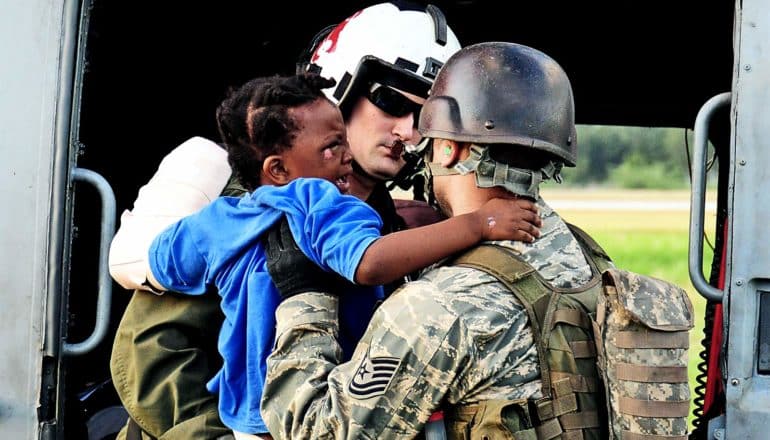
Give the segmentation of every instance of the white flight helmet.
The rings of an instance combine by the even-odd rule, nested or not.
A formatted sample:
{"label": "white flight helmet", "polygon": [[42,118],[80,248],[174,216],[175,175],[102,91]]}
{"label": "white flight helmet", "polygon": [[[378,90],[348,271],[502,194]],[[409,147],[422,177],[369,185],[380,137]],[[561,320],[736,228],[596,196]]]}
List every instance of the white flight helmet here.
{"label": "white flight helmet", "polygon": [[427,98],[428,91],[440,68],[447,59],[461,48],[459,41],[452,30],[447,25],[445,17],[439,8],[433,5],[424,6],[395,2],[389,2],[374,5],[359,11],[349,17],[332,29],[327,28],[318,35],[317,40],[327,32],[324,39],[310,48],[312,55],[300,66],[299,70],[317,72],[322,76],[336,80],[336,86],[324,91],[346,116],[356,96],[360,96],[373,81]]}

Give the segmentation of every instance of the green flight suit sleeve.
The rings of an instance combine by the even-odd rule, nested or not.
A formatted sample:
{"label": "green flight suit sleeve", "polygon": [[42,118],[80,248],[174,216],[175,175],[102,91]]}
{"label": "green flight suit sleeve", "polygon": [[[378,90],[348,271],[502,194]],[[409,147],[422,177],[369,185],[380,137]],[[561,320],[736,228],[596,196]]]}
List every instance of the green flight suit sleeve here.
{"label": "green flight suit sleeve", "polygon": [[217,407],[219,399],[205,388],[206,383],[219,369],[221,361],[216,351],[218,331],[210,331],[220,326],[223,318],[219,305],[220,297],[212,292],[197,298],[169,292],[161,296],[137,289],[128,305],[116,333],[113,345],[110,366],[114,386],[127,411],[143,430],[157,438],[170,439],[213,439],[231,432],[219,419]]}

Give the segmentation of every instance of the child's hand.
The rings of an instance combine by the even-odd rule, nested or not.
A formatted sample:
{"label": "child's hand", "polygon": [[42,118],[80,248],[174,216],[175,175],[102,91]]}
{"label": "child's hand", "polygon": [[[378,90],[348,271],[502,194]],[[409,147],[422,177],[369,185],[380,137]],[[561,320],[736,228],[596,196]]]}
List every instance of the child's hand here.
{"label": "child's hand", "polygon": [[539,229],[542,224],[536,205],[527,199],[512,199],[496,198],[488,201],[474,213],[482,225],[482,240],[512,240],[526,242],[532,242],[541,235]]}

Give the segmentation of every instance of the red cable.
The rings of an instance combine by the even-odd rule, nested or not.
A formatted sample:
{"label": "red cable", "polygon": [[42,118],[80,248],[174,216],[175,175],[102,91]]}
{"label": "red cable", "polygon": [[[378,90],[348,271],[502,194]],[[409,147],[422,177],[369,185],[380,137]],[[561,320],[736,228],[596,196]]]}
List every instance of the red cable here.
{"label": "red cable", "polygon": [[[709,348],[709,360],[707,370],[707,378],[704,399],[704,405],[703,414],[709,414],[713,404],[719,405],[719,413],[723,413],[724,397],[724,389],[719,361],[721,352],[723,333],[723,305],[720,303],[714,307],[714,317],[711,339],[711,345]],[[719,273],[717,287],[724,292],[726,260],[728,221],[724,221],[723,236]]]}

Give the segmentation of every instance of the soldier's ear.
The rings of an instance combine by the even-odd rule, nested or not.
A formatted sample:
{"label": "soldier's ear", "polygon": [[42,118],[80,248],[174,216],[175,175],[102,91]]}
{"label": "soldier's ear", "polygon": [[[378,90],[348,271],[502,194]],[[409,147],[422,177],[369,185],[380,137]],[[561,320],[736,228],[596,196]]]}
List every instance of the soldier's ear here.
{"label": "soldier's ear", "polygon": [[263,161],[262,172],[263,177],[266,179],[268,184],[277,185],[279,186],[287,184],[291,179],[288,171],[285,166],[283,159],[280,155],[270,155]]}
{"label": "soldier's ear", "polygon": [[445,139],[437,139],[438,143],[434,148],[434,157],[438,151],[438,157],[436,157],[443,167],[450,168],[456,164],[460,157],[460,144],[454,141]]}

